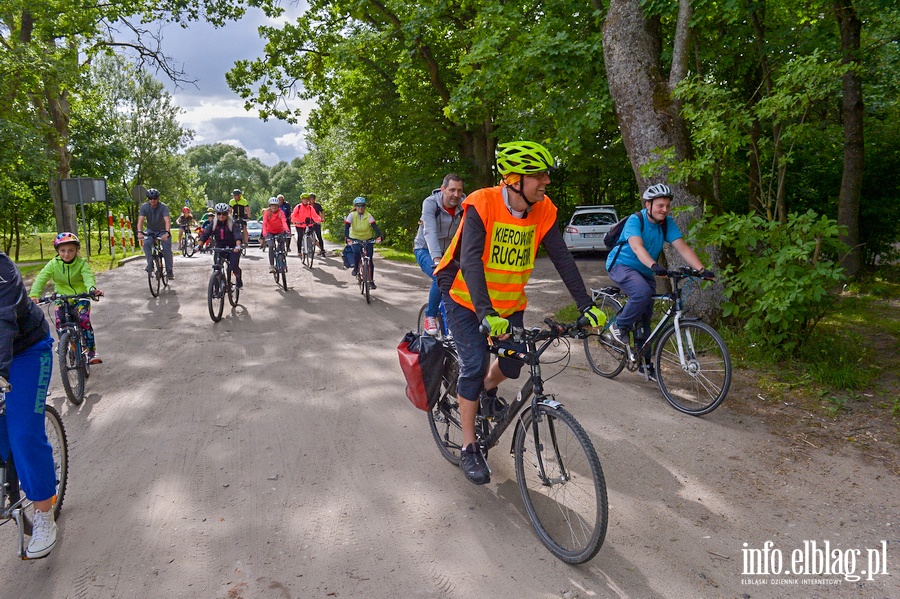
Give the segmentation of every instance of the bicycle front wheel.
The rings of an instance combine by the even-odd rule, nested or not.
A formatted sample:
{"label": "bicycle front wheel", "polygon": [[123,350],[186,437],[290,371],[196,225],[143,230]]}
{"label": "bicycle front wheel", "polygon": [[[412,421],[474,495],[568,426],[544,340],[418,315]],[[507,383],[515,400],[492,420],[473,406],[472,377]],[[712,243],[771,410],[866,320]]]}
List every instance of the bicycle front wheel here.
{"label": "bicycle front wheel", "polygon": [[623,345],[614,340],[609,331],[609,327],[613,322],[615,317],[622,309],[621,303],[612,298],[604,296],[597,306],[607,317],[607,324],[597,335],[591,334],[584,339],[584,350],[589,365],[596,374],[608,378],[612,378],[618,375],[624,367],[626,362],[626,353]]}
{"label": "bicycle front wheel", "polygon": [[311,269],[313,265],[315,254],[315,245],[312,236],[305,236],[304,258],[307,260],[307,266]]}
{"label": "bicycle front wheel", "polygon": [[425,312],[427,308],[427,303],[422,305],[420,309],[418,314],[416,332],[420,336],[425,334],[425,326],[424,322],[425,316]]}
{"label": "bicycle front wheel", "polygon": [[367,260],[363,260],[361,271],[363,274],[363,293],[365,297],[367,304],[371,302],[371,298],[370,291],[372,275],[371,272],[371,265]]}
{"label": "bicycle front wheel", "polygon": [[195,254],[196,250],[196,239],[191,235],[187,235],[185,238],[185,257],[191,257]]}
{"label": "bicycle front wheel", "polygon": [[147,274],[151,295],[158,298],[160,286],[160,276],[158,272],[158,264],[155,259],[151,261],[151,270]]}
{"label": "bicycle front wheel", "polygon": [[160,255],[156,259],[156,267],[157,277],[160,279],[163,286],[166,287],[168,286],[168,278],[165,270],[163,266],[163,259]]}
{"label": "bicycle front wheel", "polygon": [[[697,416],[706,414],[717,408],[725,398],[729,389],[732,375],[729,353],[721,336],[709,325],[701,321],[681,321],[680,326],[680,335],[676,335],[675,326],[669,327],[663,334],[656,348],[655,361],[658,384],[667,401],[678,411]],[[685,357],[682,362],[680,349]]]}
{"label": "bicycle front wheel", "polygon": [[224,305],[224,297],[225,293],[224,286],[224,277],[216,271],[210,278],[208,286],[208,304],[209,314],[214,323],[221,321]]}
{"label": "bicycle front wheel", "polygon": [[278,254],[276,257],[276,267],[277,271],[276,275],[276,283],[278,282],[277,277],[280,276],[280,283],[284,291],[288,290],[286,277],[287,267],[285,256],[284,254]]}
{"label": "bicycle front wheel", "polygon": [[553,554],[564,562],[575,564],[583,563],[594,557],[604,542],[608,521],[608,502],[606,486],[599,459],[589,437],[574,417],[563,408],[539,404],[535,411],[528,410],[517,429],[514,444],[516,477],[526,510],[538,537]]}
{"label": "bicycle front wheel", "polygon": [[78,340],[71,332],[64,332],[59,341],[59,360],[60,374],[67,397],[75,405],[79,405],[84,401],[85,378],[85,372],[81,365],[82,358]]}
{"label": "bicycle front wheel", "polygon": [[229,302],[232,307],[237,306],[239,300],[240,294],[240,290],[233,279],[233,273],[229,270],[228,275],[228,284],[226,285]]}
{"label": "bicycle front wheel", "polygon": [[[58,519],[64,501],[67,483],[68,467],[68,454],[66,433],[59,413],[51,405],[45,405],[45,431],[52,451],[56,482],[55,501],[52,508],[55,519]],[[20,489],[19,480],[14,463],[16,456],[12,456],[7,472],[7,489],[9,504],[14,504],[20,500],[24,494],[24,490]],[[26,535],[32,535],[34,508],[33,503],[27,499],[23,502],[24,530]]]}
{"label": "bicycle front wheel", "polygon": [[462,442],[462,434],[459,410],[459,401],[456,395],[456,389],[458,377],[458,361],[454,351],[448,351],[442,370],[441,379],[440,395],[438,400],[428,412],[428,422],[434,439],[443,457],[455,466],[459,465]]}

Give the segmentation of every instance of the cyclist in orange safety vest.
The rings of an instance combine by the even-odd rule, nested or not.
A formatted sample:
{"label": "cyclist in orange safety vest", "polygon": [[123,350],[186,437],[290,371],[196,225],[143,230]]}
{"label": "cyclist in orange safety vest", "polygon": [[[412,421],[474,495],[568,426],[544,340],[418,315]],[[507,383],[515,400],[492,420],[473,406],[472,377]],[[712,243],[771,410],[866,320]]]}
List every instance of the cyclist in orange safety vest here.
{"label": "cyclist in orange safety vest", "polygon": [[[505,401],[496,396],[498,385],[505,379],[518,377],[522,363],[501,358],[488,367],[486,335],[478,330],[482,325],[501,341],[509,337],[510,327],[523,327],[523,313],[528,303],[524,290],[533,269],[539,245],[543,245],[577,306],[592,326],[603,326],[605,315],[594,306],[557,223],[557,208],[544,193],[555,161],[548,150],[538,143],[525,141],[498,144],[497,165],[503,180],[499,186],[476,190],[463,201],[464,218],[435,272],[448,316],[448,323],[458,350],[460,370],[457,389],[462,432],[461,470],[474,485],[490,482],[490,472],[482,451],[476,442],[475,421],[479,401],[485,402],[487,410],[497,413],[505,407]],[[513,345],[520,352],[524,347]]]}

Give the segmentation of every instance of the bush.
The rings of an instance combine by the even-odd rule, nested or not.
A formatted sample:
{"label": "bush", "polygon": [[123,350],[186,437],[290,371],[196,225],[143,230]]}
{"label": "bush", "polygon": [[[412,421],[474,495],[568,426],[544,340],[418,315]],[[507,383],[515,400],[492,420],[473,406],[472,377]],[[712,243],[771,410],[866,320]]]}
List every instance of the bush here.
{"label": "bush", "polygon": [[801,347],[815,326],[833,304],[833,293],[843,276],[837,260],[847,247],[838,240],[839,227],[833,219],[818,215],[811,210],[803,214],[791,213],[785,223],[767,221],[758,215],[739,215],[732,213],[714,217],[707,216],[693,233],[701,245],[718,246],[731,258],[722,271],[724,289],[723,316],[743,324],[747,340],[777,354],[794,353]]}

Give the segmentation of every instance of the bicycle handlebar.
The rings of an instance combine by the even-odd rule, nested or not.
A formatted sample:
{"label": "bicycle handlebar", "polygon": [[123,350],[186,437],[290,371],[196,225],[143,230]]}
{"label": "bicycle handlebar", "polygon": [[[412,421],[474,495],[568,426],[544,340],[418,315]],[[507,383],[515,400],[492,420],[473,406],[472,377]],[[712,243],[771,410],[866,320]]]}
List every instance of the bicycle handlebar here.
{"label": "bicycle handlebar", "polygon": [[68,301],[82,299],[90,299],[98,302],[101,296],[95,293],[96,289],[92,289],[87,292],[77,294],[69,295],[54,293],[43,296],[37,301],[39,305],[47,304],[56,301]]}
{"label": "bicycle handlebar", "polygon": [[[537,341],[560,337],[569,336],[576,338],[583,338],[587,335],[586,328],[591,328],[588,319],[583,316],[572,323],[560,323],[550,318],[543,320],[548,328],[534,327],[511,327],[510,336],[509,340],[515,343],[521,343],[527,340]],[[489,336],[490,329],[480,324],[479,331]],[[496,339],[494,336],[490,339]]]}
{"label": "bicycle handlebar", "polygon": [[699,278],[707,280],[713,279],[703,274],[706,271],[700,271],[687,266],[683,266],[678,268],[668,270],[668,277],[673,279],[692,278]]}

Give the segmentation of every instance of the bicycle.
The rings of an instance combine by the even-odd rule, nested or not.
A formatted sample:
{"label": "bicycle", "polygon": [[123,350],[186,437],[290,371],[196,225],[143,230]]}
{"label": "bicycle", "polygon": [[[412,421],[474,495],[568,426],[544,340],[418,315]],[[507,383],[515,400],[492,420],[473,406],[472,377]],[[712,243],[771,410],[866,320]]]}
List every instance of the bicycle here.
{"label": "bicycle", "polygon": [[371,288],[373,272],[372,258],[367,255],[368,248],[376,243],[374,240],[361,240],[351,239],[351,245],[361,245],[361,259],[357,268],[357,280],[361,294],[363,294],[367,303],[371,302],[370,290]]}
{"label": "bicycle", "polygon": [[[653,294],[653,300],[663,305],[668,304],[662,317],[640,347],[633,347],[632,341],[623,346],[612,337],[609,328],[622,310],[624,295],[618,287],[614,286],[591,290],[594,303],[607,315],[607,323],[599,334],[587,336],[584,341],[585,354],[592,370],[600,376],[612,379],[627,367],[629,371],[643,370],[645,378],[649,379],[649,366],[654,367],[657,383],[666,400],[677,410],[683,413],[696,416],[708,414],[719,406],[725,398],[730,386],[732,375],[730,356],[724,341],[714,328],[698,318],[684,316],[683,282],[703,278],[699,271],[686,267],[668,271],[672,286],[671,293]],[[655,345],[655,351],[651,362],[646,361]]]}
{"label": "bicycle", "polygon": [[307,219],[307,223],[304,229],[301,247],[302,256],[301,260],[304,265],[311,269],[314,261],[316,246],[316,241],[314,229],[312,225],[312,219]]}
{"label": "bicycle", "polygon": [[[23,559],[27,559],[25,551],[26,546],[24,536],[32,534],[34,509],[32,501],[26,496],[20,486],[15,466],[15,456],[11,454],[6,461],[0,460],[0,524],[10,520],[15,521],[18,529],[18,556]],[[56,488],[55,499],[52,510],[55,519],[58,519],[65,496],[68,471],[68,450],[66,433],[59,413],[51,405],[45,405],[45,428],[48,440],[52,449],[54,466],[56,474]],[[5,406],[7,389],[0,389],[0,415],[5,416]]]}
{"label": "bicycle", "polygon": [[197,247],[197,240],[191,232],[190,227],[185,227],[184,230],[180,246],[182,255],[186,257],[192,257],[196,251]]}
{"label": "bicycle", "polygon": [[[540,358],[548,347],[562,341],[568,347],[567,337],[581,339],[586,334],[579,323],[563,325],[546,318],[546,328],[514,329],[512,340],[526,345],[526,352],[520,352],[494,344],[490,345],[491,353],[529,365],[530,374],[513,401],[499,410],[480,400],[476,420],[477,441],[486,456],[510,425],[516,426],[510,450],[514,457],[517,482],[529,519],[542,543],[558,558],[567,563],[578,564],[592,559],[603,545],[608,523],[608,501],[605,481],[597,453],[584,429],[553,395],[545,395]],[[462,436],[456,386],[459,372],[457,352],[453,340],[445,338],[441,343],[447,351],[441,375],[442,380],[440,396],[428,413],[429,427],[441,453],[451,464],[459,466]]]}
{"label": "bicycle", "polygon": [[59,314],[60,320],[60,325],[57,329],[60,376],[68,399],[75,405],[81,405],[84,400],[85,384],[90,375],[90,359],[88,353],[88,345],[76,308],[78,300],[88,299],[98,301],[100,297],[90,292],[71,295],[65,295],[54,293],[40,298],[37,304],[41,305],[58,302],[60,306]]}
{"label": "bicycle", "polygon": [[160,236],[151,234],[150,232],[145,232],[143,236],[153,236],[154,240],[153,246],[151,252],[151,269],[147,273],[150,290],[153,297],[158,297],[160,292],[160,283],[164,287],[168,287],[168,278],[164,266],[164,253],[162,243]]}
{"label": "bicycle", "polygon": [[[230,262],[221,255],[226,252],[233,252],[234,248],[222,248],[214,247],[204,251],[212,251],[214,260],[208,286],[208,308],[211,319],[215,322],[219,322],[222,318],[225,296],[227,295],[230,304],[233,308],[239,303],[240,289],[232,281],[232,273]],[[223,273],[223,261],[225,266]]]}
{"label": "bicycle", "polygon": [[290,233],[281,233],[275,235],[274,264],[275,269],[274,276],[276,284],[280,284],[284,291],[288,289],[286,280],[287,266],[287,254],[285,245],[286,239],[290,238]]}

